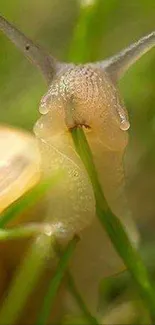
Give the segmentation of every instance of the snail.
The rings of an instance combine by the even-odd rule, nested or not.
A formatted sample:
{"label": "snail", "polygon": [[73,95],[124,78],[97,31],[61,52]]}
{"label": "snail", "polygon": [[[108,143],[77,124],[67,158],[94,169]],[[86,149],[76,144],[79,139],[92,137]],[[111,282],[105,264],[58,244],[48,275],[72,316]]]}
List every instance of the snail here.
{"label": "snail", "polygon": [[[0,28],[9,38],[24,54],[35,65],[40,69],[48,85],[47,93],[42,97],[39,109],[41,116],[34,126],[34,136],[26,132],[3,126],[0,129],[0,146],[1,150],[0,173],[0,208],[1,212],[13,202],[35,185],[39,180],[50,176],[61,168],[66,172],[66,177],[56,185],[53,191],[47,195],[42,208],[44,212],[40,214],[36,213],[23,216],[17,224],[38,223],[44,223],[44,215],[46,214],[49,222],[55,230],[55,235],[59,242],[68,241],[76,234],[81,237],[70,265],[70,270],[73,275],[78,288],[90,310],[96,312],[97,308],[98,290],[99,282],[103,277],[116,273],[124,268],[123,263],[118,257],[110,241],[100,225],[95,213],[95,200],[91,184],[83,164],[74,147],[70,131],[76,127],[82,127],[85,133],[92,152],[94,162],[104,194],[109,206],[113,212],[120,219],[133,243],[137,245],[139,235],[135,225],[131,218],[125,194],[125,179],[123,163],[123,158],[128,141],[128,130],[130,126],[127,111],[118,89],[118,81],[125,73],[138,59],[155,45],[155,31],[113,57],[100,62],[83,64],[63,63],[58,61],[29,39],[0,15]],[[13,249],[13,243],[0,246],[1,256],[5,249],[5,262],[8,268],[13,269],[18,263],[18,245],[14,244],[14,252],[13,257],[9,250]],[[67,290],[63,290],[61,300],[67,302]],[[2,297],[6,288],[0,288]],[[15,222],[10,226],[14,226]]]}

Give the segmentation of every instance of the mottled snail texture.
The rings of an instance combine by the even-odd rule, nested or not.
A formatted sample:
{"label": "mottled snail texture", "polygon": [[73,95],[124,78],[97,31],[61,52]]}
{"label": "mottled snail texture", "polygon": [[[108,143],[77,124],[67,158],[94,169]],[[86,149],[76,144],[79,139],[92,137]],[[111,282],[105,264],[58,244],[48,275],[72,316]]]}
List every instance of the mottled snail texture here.
{"label": "mottled snail texture", "polygon": [[[123,163],[123,155],[128,142],[128,135],[127,131],[129,127],[128,115],[118,90],[117,83],[129,67],[146,52],[155,45],[155,32],[145,37],[117,55],[105,61],[78,65],[59,62],[27,38],[12,25],[0,16],[0,28],[42,72],[48,84],[48,91],[42,98],[39,110],[42,115],[35,125],[34,129],[35,137],[27,135],[23,132],[3,127],[0,130],[0,136],[4,133],[4,137],[0,139],[0,147],[5,146],[5,151],[1,150],[2,164],[0,161],[0,212],[4,209],[42,178],[50,176],[60,169],[66,170],[65,176],[46,197],[44,203],[45,209],[43,214],[30,214],[22,217],[21,222],[26,224],[28,222],[44,222],[45,213],[53,227],[58,240],[68,241],[75,233],[79,235],[81,239],[77,246],[70,268],[78,288],[91,311],[97,312],[98,286],[101,278],[122,270],[123,265],[114,250],[106,234],[101,227],[95,213],[95,201],[91,184],[83,164],[74,147],[70,131],[74,127],[83,126],[88,141],[92,151],[94,161],[101,185],[109,206],[116,215],[121,220],[134,244],[137,244],[138,236],[134,223],[130,216],[125,194],[125,181]],[[0,246],[3,265],[3,255],[5,250],[4,270],[6,267],[6,272],[16,267],[23,251],[17,249],[18,243],[7,243]],[[21,141],[28,140],[23,144],[30,149],[26,151],[30,156],[25,153],[24,145],[9,155],[7,150],[10,132],[13,132],[17,146],[20,141],[20,132],[21,132]],[[67,307],[67,289],[63,289],[59,296],[63,306],[62,310]],[[31,310],[28,318],[21,319],[27,324],[32,324],[35,318],[35,310]],[[12,183],[7,183],[8,169],[12,176]],[[24,188],[19,191],[18,181],[24,184]],[[13,248],[15,257],[14,260],[9,252]],[[6,285],[0,292],[1,296],[5,293]],[[12,188],[14,192],[14,197],[10,197]],[[13,167],[17,161],[17,171]],[[69,299],[69,306],[74,307]]]}

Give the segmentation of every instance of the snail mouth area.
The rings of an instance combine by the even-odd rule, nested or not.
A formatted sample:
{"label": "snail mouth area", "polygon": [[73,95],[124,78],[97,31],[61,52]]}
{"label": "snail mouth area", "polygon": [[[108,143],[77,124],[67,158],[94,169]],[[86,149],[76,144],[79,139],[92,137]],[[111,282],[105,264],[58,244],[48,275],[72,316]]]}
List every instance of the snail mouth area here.
{"label": "snail mouth area", "polygon": [[87,130],[91,130],[91,128],[88,124],[82,123],[76,123],[78,124],[73,125],[75,126],[69,127],[70,132],[71,131],[77,128],[83,128]]}

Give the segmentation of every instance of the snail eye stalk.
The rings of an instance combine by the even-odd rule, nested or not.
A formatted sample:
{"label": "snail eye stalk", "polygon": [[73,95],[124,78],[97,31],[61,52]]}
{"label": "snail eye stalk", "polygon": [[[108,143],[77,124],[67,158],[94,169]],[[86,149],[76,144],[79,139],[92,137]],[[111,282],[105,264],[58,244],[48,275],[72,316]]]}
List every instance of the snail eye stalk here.
{"label": "snail eye stalk", "polygon": [[[28,38],[13,25],[0,15],[0,28],[4,33],[24,54],[30,61],[40,69],[42,73],[49,85],[53,78],[62,67],[67,65],[64,63],[58,62],[53,56],[49,54],[43,49],[38,45],[33,42]],[[96,65],[108,73],[112,80],[115,82],[123,76],[124,74],[136,61],[153,47],[155,46],[155,31],[150,34],[142,38],[137,42],[131,45],[122,51],[118,54],[106,60],[102,61],[96,63]]]}
{"label": "snail eye stalk", "polygon": [[5,35],[17,46],[32,63],[40,69],[44,77],[48,84],[50,83],[62,64],[60,63],[43,49],[38,45],[34,43],[21,32],[13,25],[0,15],[0,30],[2,30]]}
{"label": "snail eye stalk", "polygon": [[106,60],[97,63],[102,69],[106,71],[114,82],[117,82],[134,63],[138,60],[146,53],[155,46],[155,31],[152,32],[152,33],[142,38],[138,41],[137,42],[132,44],[128,47],[116,55]]}

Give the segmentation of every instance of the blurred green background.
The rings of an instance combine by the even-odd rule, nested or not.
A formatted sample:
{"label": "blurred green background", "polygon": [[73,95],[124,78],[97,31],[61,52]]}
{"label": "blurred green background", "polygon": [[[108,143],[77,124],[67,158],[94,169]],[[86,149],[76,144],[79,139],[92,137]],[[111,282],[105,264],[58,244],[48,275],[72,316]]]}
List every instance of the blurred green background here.
{"label": "blurred green background", "polygon": [[[42,45],[56,57],[61,60],[68,60],[72,57],[78,62],[83,62],[103,59],[116,53],[133,42],[155,29],[155,0],[130,1],[122,0],[97,0],[96,11],[91,17],[85,10],[81,19],[84,25],[87,24],[91,33],[87,34],[83,26],[78,29],[77,37],[81,47],[76,47],[76,40],[73,36],[80,17],[80,0],[43,0],[38,1],[0,0],[0,13],[12,22],[28,36]],[[130,140],[126,157],[126,165],[128,185],[128,194],[135,218],[140,220],[139,224],[143,238],[150,238],[154,236],[155,203],[155,49],[153,49],[130,69],[120,83],[120,90],[129,113],[131,123],[130,134]],[[38,108],[41,97],[46,91],[46,86],[41,75],[24,57],[4,35],[0,32],[0,122],[32,130],[34,123],[39,118]],[[87,45],[90,51],[83,52]]]}

